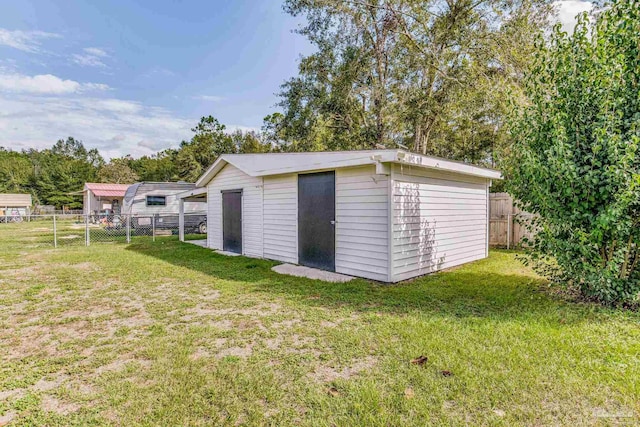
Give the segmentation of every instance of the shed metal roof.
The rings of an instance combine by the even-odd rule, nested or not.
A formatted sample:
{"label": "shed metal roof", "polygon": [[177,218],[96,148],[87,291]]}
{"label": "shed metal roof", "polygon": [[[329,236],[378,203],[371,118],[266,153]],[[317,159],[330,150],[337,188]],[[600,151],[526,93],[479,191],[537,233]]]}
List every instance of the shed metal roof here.
{"label": "shed metal roof", "polygon": [[219,157],[214,163],[196,182],[197,187],[205,186],[226,164],[231,164],[248,175],[256,177],[317,170],[331,169],[380,163],[398,163],[433,169],[437,169],[456,173],[493,179],[501,179],[500,171],[476,166],[460,162],[412,153],[407,151],[395,150],[372,150],[328,152],[278,153],[242,154],[226,154]]}
{"label": "shed metal roof", "polygon": [[23,207],[32,206],[32,199],[31,194],[21,194],[9,193],[0,194],[0,207]]}
{"label": "shed metal roof", "polygon": [[101,183],[85,183],[85,190],[90,190],[95,196],[102,197],[124,197],[126,191],[130,184],[123,184]]}

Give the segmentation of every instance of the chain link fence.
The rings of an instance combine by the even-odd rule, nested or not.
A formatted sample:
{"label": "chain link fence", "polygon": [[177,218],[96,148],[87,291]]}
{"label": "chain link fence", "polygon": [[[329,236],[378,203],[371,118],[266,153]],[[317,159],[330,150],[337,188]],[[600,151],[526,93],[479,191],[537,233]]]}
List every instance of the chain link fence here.
{"label": "chain link fence", "polygon": [[[32,248],[36,247],[53,248],[72,246],[87,246],[104,243],[131,243],[137,241],[153,241],[164,238],[172,238],[177,239],[179,235],[179,218],[178,214],[162,215],[90,215],[65,213],[61,214],[0,217],[0,239],[10,247],[19,248]],[[207,225],[206,213],[190,213],[184,215],[184,240],[193,240],[206,239]]]}

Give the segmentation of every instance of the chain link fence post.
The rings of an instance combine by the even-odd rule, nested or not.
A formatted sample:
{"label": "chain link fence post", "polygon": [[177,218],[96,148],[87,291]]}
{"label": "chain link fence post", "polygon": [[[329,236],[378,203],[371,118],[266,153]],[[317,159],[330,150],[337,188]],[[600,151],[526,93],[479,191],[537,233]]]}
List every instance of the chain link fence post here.
{"label": "chain link fence post", "polygon": [[126,218],[126,235],[127,243],[129,244],[131,241],[131,219],[130,215],[127,215]]}
{"label": "chain link fence post", "polygon": [[152,241],[155,242],[155,216],[156,215],[152,216]]}
{"label": "chain link fence post", "polygon": [[53,214],[53,226],[54,248],[57,248],[57,231],[56,216],[57,215]]}
{"label": "chain link fence post", "polygon": [[85,246],[89,246],[90,245],[89,226],[89,215],[85,215],[84,220],[85,218]]}

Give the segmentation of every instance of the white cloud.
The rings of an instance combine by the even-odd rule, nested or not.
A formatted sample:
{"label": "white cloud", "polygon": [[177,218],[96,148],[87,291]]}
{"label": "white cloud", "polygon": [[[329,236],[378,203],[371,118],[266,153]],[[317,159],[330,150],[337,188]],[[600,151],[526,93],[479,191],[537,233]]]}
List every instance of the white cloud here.
{"label": "white cloud", "polygon": [[82,83],[72,80],[65,80],[53,75],[49,74],[31,76],[15,73],[0,73],[0,92],[43,94],[68,94],[99,90],[102,91],[110,89],[107,85],[98,83]]}
{"label": "white cloud", "polygon": [[138,102],[125,100],[115,99],[100,99],[95,101],[95,108],[100,110],[104,110],[114,114],[136,114],[140,113],[143,109],[142,104]]}
{"label": "white cloud", "polygon": [[106,99],[80,96],[37,96],[29,95],[3,96],[0,92],[0,146],[16,149],[31,147],[39,149],[51,147],[57,139],[72,136],[83,141],[87,147],[98,148],[105,158],[117,157],[127,154],[138,156],[151,154],[161,149],[178,146],[183,139],[188,139],[192,134],[190,130],[198,120],[181,118],[162,108],[146,106],[140,102],[111,98]]}
{"label": "white cloud", "polygon": [[194,99],[211,102],[218,102],[223,100],[224,98],[220,96],[210,95],[198,95],[191,97]]}
{"label": "white cloud", "polygon": [[109,56],[106,51],[100,48],[94,47],[83,48],[83,54],[72,54],[72,60],[77,64],[83,66],[106,68],[107,66],[103,60]]}
{"label": "white cloud", "polygon": [[175,77],[177,74],[171,70],[168,69],[163,67],[157,67],[157,66],[152,68],[143,74],[142,73],[142,77],[147,78],[154,77],[152,76],[171,77]]}
{"label": "white cloud", "polygon": [[84,48],[85,53],[95,56],[100,57],[104,57],[108,56],[108,55],[105,50],[95,47],[87,47],[89,48]]}
{"label": "white cloud", "polygon": [[146,139],[138,142],[137,144],[140,148],[141,147],[145,148],[154,152],[156,152],[164,148],[166,148],[166,144],[162,142],[164,141],[158,140],[150,140]]}
{"label": "white cloud", "polygon": [[239,125],[227,125],[225,131],[225,132],[230,133],[231,133],[238,130],[245,132],[260,132],[260,128],[259,127],[255,127]]}
{"label": "white cloud", "polygon": [[47,39],[56,38],[60,38],[61,36],[57,34],[39,31],[31,31],[9,30],[0,28],[0,45],[3,45],[27,52],[40,52],[41,41]]}
{"label": "white cloud", "polygon": [[577,21],[576,16],[583,12],[590,12],[594,7],[592,3],[588,1],[572,0],[563,0],[555,3],[558,13],[558,20],[561,22],[563,31],[570,33],[572,33]]}

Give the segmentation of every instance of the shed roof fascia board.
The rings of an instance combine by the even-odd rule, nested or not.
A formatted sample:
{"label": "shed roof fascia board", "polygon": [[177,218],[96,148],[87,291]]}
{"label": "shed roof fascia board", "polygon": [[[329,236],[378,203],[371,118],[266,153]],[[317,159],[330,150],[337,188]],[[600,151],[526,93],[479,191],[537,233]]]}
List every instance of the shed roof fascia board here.
{"label": "shed roof fascia board", "polygon": [[189,198],[195,196],[204,195],[202,194],[206,195],[207,191],[206,187],[199,187],[182,193],[178,193],[178,198],[183,199]]}
{"label": "shed roof fascia board", "polygon": [[210,167],[195,183],[196,187],[202,187],[209,183],[217,174],[227,163],[221,155]]}
{"label": "shed roof fascia board", "polygon": [[[500,171],[469,165],[464,163],[416,154],[400,150],[368,150],[370,151],[329,153],[318,152],[314,153],[288,153],[283,155],[313,156],[325,154],[325,158],[319,158],[317,162],[295,162],[291,165],[270,168],[248,168],[240,162],[234,156],[261,156],[260,154],[232,155],[222,155],[214,163],[196,182],[197,187],[205,186],[226,164],[230,164],[237,168],[247,175],[254,177],[330,169],[381,163],[396,163],[446,171],[491,179],[501,179]],[[342,154],[349,158],[328,160],[326,155],[337,155]],[[262,154],[262,156],[271,156],[275,154]]]}
{"label": "shed roof fascia board", "polygon": [[438,169],[450,172],[458,173],[492,179],[503,179],[500,171],[480,167],[459,162],[426,156],[403,152],[399,152],[397,162],[401,164],[406,164],[433,169]]}

